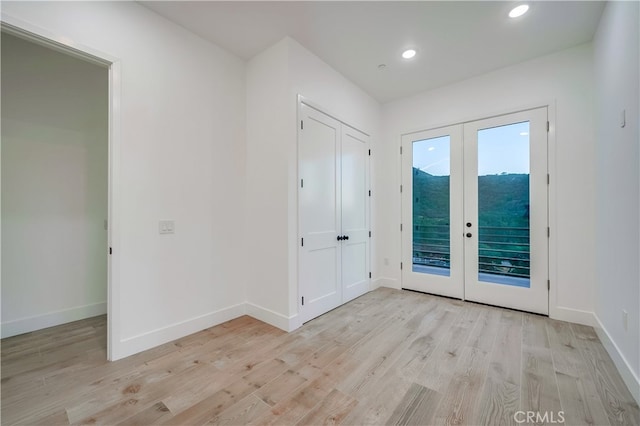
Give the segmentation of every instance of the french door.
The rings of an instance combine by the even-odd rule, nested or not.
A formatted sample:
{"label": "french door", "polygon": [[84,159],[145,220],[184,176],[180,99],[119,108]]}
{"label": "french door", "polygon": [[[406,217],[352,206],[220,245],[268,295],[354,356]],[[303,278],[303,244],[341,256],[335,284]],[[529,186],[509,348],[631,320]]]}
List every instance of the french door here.
{"label": "french door", "polygon": [[548,315],[548,233],[547,108],[539,108],[526,111],[405,135],[402,143],[402,287],[409,289]]}
{"label": "french door", "polygon": [[302,122],[299,130],[298,153],[299,188],[298,192],[299,214],[299,286],[300,298],[299,313],[303,323],[369,291],[370,278],[369,177],[369,143],[367,135],[303,103],[299,106]]}

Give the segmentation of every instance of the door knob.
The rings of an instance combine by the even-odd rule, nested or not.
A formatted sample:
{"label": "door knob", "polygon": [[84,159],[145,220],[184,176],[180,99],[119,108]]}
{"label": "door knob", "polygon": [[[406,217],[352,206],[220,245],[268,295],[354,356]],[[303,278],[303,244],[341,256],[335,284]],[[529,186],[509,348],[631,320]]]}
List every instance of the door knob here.
{"label": "door knob", "polygon": [[466,236],[467,238],[471,238],[472,236],[472,234],[471,233],[467,233]]}
{"label": "door knob", "polygon": [[466,227],[470,227],[473,225],[469,222],[467,222],[466,225]]}

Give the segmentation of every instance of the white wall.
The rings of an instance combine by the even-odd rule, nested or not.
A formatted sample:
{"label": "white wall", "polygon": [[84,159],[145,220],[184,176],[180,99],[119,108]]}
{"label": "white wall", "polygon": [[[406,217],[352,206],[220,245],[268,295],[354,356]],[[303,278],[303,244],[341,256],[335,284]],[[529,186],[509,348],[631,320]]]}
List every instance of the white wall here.
{"label": "white wall", "polygon": [[555,244],[557,270],[552,272],[551,315],[573,321],[589,323],[593,320],[595,262],[594,161],[592,46],[588,44],[529,61],[448,86],[384,105],[383,110],[384,132],[379,154],[375,159],[378,172],[375,178],[378,189],[376,208],[378,213],[377,234],[379,276],[386,286],[400,287],[400,192],[399,142],[402,133],[491,116],[520,108],[555,102],[555,146],[550,146],[556,161],[555,170],[550,170],[555,195],[552,199],[552,233],[551,244]]}
{"label": "white wall", "polygon": [[250,60],[247,65],[246,79],[247,156],[245,240],[247,249],[248,265],[246,269],[246,299],[253,307],[255,315],[264,315],[260,318],[284,329],[289,329],[288,288],[288,240],[287,236],[288,222],[288,192],[290,145],[287,128],[296,124],[295,119],[288,116],[288,43],[280,42]]}
{"label": "white wall", "polygon": [[[609,2],[604,10],[594,42],[596,97],[597,112],[596,165],[596,255],[597,263],[595,311],[599,321],[600,336],[608,349],[636,399],[640,400],[640,316],[640,223],[640,175],[639,88],[640,36],[639,29],[640,15],[638,2]],[[623,329],[622,310],[628,311],[628,330]],[[620,128],[621,112],[626,109],[626,127]]]}
{"label": "white wall", "polygon": [[294,40],[286,38],[251,60],[247,68],[247,228],[247,244],[256,255],[247,279],[247,300],[254,307],[248,312],[286,330],[295,327],[298,308],[297,257],[297,94],[301,95],[340,119],[370,134],[374,151],[379,132],[380,108],[376,101]]}
{"label": "white wall", "polygon": [[[119,137],[119,156],[115,159],[119,199],[113,214],[119,225],[112,258],[117,286],[115,305],[113,351],[116,359],[182,336],[243,313],[244,285],[237,273],[247,266],[241,231],[243,227],[245,159],[245,107],[244,62],[134,2],[2,2],[3,18],[15,23],[21,21],[28,26],[106,54],[121,61],[120,103],[116,108],[121,121]],[[158,235],[158,220],[175,220],[176,234]]]}
{"label": "white wall", "polygon": [[107,215],[108,101],[108,70],[3,33],[2,38],[2,311],[2,337],[9,336],[106,313],[107,287],[107,232],[103,226]]}

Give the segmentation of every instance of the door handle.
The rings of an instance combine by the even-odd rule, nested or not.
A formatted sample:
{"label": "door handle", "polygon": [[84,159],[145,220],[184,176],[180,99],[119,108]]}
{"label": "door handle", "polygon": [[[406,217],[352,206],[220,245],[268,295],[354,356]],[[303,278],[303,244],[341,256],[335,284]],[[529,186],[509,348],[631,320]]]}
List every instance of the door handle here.
{"label": "door handle", "polygon": [[466,225],[466,227],[470,227],[473,225],[469,222],[467,222]]}
{"label": "door handle", "polygon": [[343,240],[349,240],[349,236],[345,236],[347,235],[343,236]]}
{"label": "door handle", "polygon": [[466,236],[467,238],[471,238],[472,236],[472,234],[471,233],[467,233]]}

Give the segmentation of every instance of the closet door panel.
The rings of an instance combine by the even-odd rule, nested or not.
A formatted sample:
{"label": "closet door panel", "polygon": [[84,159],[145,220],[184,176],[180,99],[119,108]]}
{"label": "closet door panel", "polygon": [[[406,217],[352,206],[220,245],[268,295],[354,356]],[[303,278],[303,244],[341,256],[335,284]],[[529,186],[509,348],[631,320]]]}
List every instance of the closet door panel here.
{"label": "closet door panel", "polygon": [[342,240],[342,273],[343,303],[363,294],[369,290],[369,177],[368,136],[350,127],[343,124],[342,131],[341,170],[342,192],[341,200],[342,234],[349,239]]}
{"label": "closet door panel", "polygon": [[299,189],[300,243],[300,267],[299,274],[301,297],[301,320],[306,321],[339,306],[342,302],[341,269],[341,253],[340,242],[337,238],[341,231],[340,203],[341,203],[340,149],[341,123],[318,111],[303,105],[302,109],[304,125],[300,132],[299,153],[299,163],[300,185]]}

